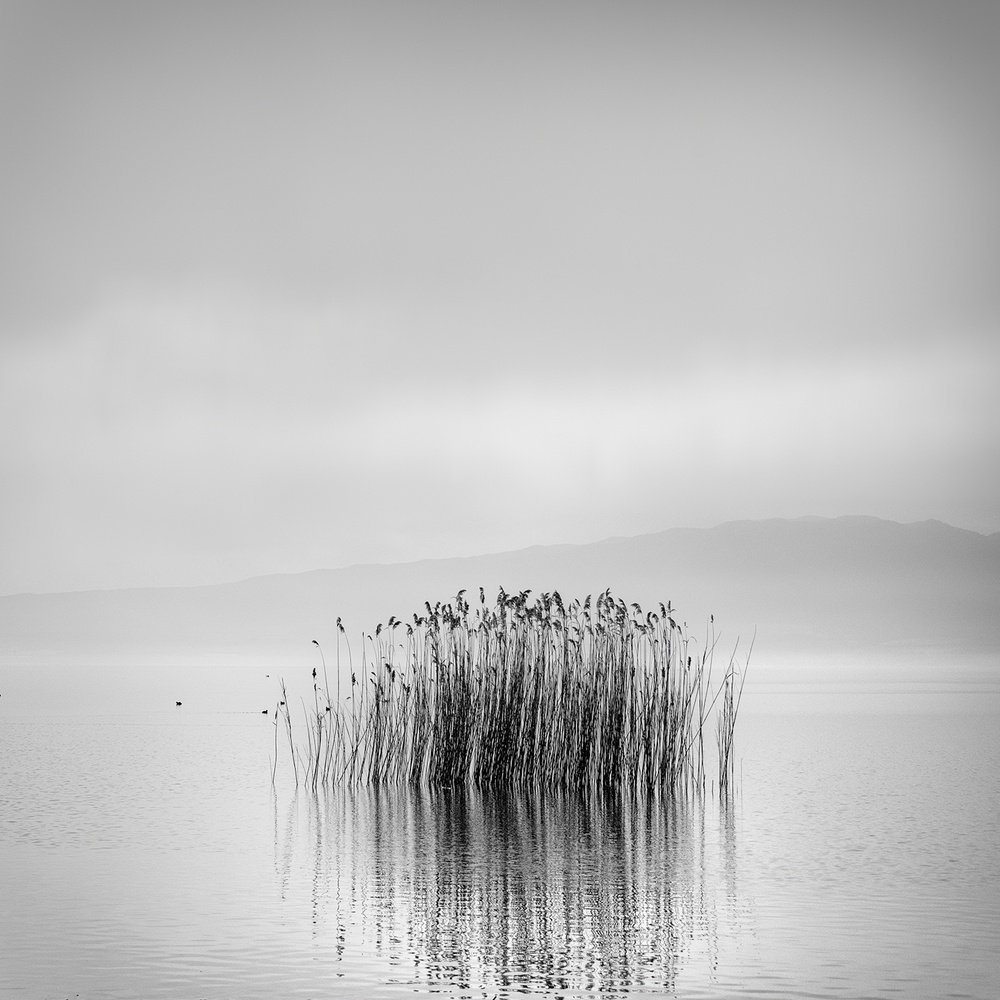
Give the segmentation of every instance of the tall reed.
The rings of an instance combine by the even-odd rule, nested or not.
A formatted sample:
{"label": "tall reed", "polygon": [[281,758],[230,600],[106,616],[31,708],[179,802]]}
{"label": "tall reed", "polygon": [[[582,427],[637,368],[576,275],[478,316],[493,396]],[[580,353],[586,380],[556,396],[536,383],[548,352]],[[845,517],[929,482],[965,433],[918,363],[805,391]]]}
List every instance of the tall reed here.
{"label": "tall reed", "polygon": [[[735,650],[725,674],[721,695],[721,704],[716,717],[718,757],[718,778],[720,793],[724,795],[731,791],[735,778],[735,758],[733,752],[735,727],[746,676],[745,670],[741,672],[736,665]],[[752,640],[747,656],[748,661],[753,645]]]}
{"label": "tall reed", "polygon": [[[323,678],[313,669],[312,705],[304,703],[305,743],[294,741],[286,696],[282,707],[296,778],[310,786],[408,783],[435,786],[522,787],[703,792],[706,782],[705,729],[721,694],[717,725],[720,785],[731,783],[733,734],[739,703],[736,669],[732,661],[717,691],[710,686],[714,636],[700,650],[667,603],[650,613],[605,593],[565,604],[557,591],[529,600],[531,591],[500,595],[490,607],[481,588],[474,608],[461,591],[451,603],[429,604],[407,624],[392,617],[363,638],[359,678],[342,623],[337,619],[337,697],[332,697],[322,650]],[[348,695],[340,698],[341,640],[347,646]]]}

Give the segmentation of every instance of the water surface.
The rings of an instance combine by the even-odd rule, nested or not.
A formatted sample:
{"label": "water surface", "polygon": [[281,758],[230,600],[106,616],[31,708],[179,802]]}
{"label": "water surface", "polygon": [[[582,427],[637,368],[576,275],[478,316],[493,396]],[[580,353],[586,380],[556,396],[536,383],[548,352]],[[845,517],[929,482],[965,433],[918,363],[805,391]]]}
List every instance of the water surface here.
{"label": "water surface", "polygon": [[995,943],[1000,929],[1000,694],[991,687],[786,685],[749,691],[738,733],[740,793],[727,804],[708,793],[702,802],[423,790],[295,791],[280,743],[278,781],[270,783],[275,730],[261,711],[177,708],[57,717],[3,707],[0,717],[0,885],[0,995],[53,998],[398,996],[427,991],[447,997],[672,995],[680,997],[996,997],[1000,982]]}

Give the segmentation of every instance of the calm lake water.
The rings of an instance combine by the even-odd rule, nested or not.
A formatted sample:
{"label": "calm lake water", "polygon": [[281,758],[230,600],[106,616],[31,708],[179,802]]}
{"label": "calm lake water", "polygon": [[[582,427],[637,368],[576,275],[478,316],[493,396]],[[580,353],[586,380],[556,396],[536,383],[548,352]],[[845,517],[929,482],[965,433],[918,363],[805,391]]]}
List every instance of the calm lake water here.
{"label": "calm lake water", "polygon": [[[52,715],[31,709],[19,680],[0,702],[0,996],[30,998],[310,998],[430,993],[451,998],[665,994],[680,997],[997,997],[1000,993],[1000,689],[995,685],[779,685],[749,687],[737,733],[740,792],[728,806],[708,794],[703,803],[584,801],[572,796],[405,790],[310,793],[292,788],[285,747],[279,745],[279,779],[271,786],[275,729],[257,706],[224,711],[209,699],[177,707],[156,687],[161,709],[144,702]],[[238,678],[215,675],[203,683],[218,692],[249,689]]]}

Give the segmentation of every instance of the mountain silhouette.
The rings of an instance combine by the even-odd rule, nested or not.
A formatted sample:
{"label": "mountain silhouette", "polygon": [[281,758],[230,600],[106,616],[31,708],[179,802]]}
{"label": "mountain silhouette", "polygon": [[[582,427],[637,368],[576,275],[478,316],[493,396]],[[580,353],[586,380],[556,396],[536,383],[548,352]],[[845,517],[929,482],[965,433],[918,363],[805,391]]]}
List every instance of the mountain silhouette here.
{"label": "mountain silhouette", "polygon": [[1000,662],[1000,533],[987,536],[936,521],[902,524],[869,516],[732,521],[709,529],[674,529],[642,536],[610,538],[591,544],[543,546],[473,557],[317,570],[299,574],[266,576],[213,586],[0,596],[0,661],[126,657],[155,652],[206,656],[238,654],[264,663],[305,662],[313,638],[332,645],[339,616],[349,636],[358,636],[393,615],[406,622],[428,602],[447,601],[463,587],[476,596],[482,586],[491,602],[500,586],[507,591],[559,592],[567,600],[606,590],[649,609],[670,601],[693,635],[705,642],[713,615],[718,648],[728,655],[738,643],[745,650],[755,632],[754,660],[902,658],[944,661],[976,658]]}

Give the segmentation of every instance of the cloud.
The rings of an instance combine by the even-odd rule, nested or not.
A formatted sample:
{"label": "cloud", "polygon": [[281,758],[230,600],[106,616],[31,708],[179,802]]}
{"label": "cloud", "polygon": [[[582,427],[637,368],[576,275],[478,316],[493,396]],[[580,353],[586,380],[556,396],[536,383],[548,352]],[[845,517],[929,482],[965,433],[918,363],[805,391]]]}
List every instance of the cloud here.
{"label": "cloud", "polygon": [[65,580],[184,581],[184,565],[206,579],[325,564],[495,550],[544,541],[569,541],[753,516],[860,511],[919,520],[929,502],[972,524],[987,523],[986,499],[996,493],[998,413],[991,375],[1000,361],[995,347],[987,358],[968,336],[907,352],[878,342],[824,357],[690,353],[675,366],[633,364],[630,378],[600,357],[575,373],[518,365],[428,366],[414,378],[381,361],[405,317],[328,308],[314,313],[194,296],[161,302],[146,292],[112,302],[67,340],[38,339],[6,346],[2,388],[9,572],[24,579],[43,544]]}
{"label": "cloud", "polygon": [[998,90],[995,11],[968,4],[943,12],[902,3],[863,8],[628,4],[135,7],[96,3],[70,8],[7,5],[0,37],[0,169],[0,456],[7,587],[224,578],[281,568],[503,548],[750,516],[855,511],[995,528],[998,412],[986,374],[997,370]]}
{"label": "cloud", "polygon": [[83,11],[25,18],[19,33],[24,54],[11,60],[3,101],[7,303],[9,327],[32,326],[55,309],[91,308],[120,281],[205,282],[325,300],[333,295],[431,304],[465,300],[473,311],[504,314],[528,341],[550,319],[567,320],[593,345],[624,312],[637,340],[669,325],[825,339],[834,328],[872,321],[909,328],[961,310],[994,309],[997,141],[976,33],[976,19],[911,15],[908,47],[878,12],[852,16],[814,11],[781,18],[765,7],[750,16],[635,4],[614,13],[596,4],[534,12],[432,5],[419,15],[402,5],[372,6],[370,11],[254,8],[226,18],[224,8],[139,11],[93,4]]}

